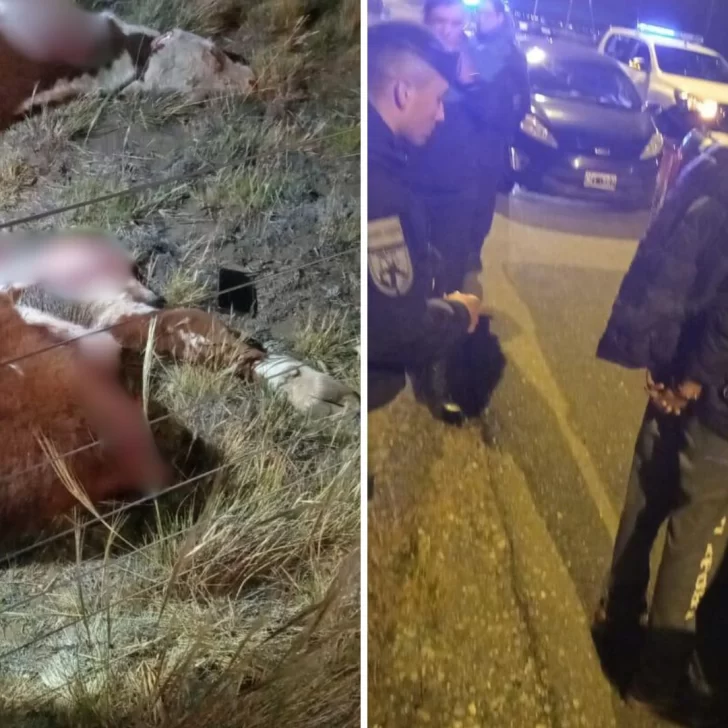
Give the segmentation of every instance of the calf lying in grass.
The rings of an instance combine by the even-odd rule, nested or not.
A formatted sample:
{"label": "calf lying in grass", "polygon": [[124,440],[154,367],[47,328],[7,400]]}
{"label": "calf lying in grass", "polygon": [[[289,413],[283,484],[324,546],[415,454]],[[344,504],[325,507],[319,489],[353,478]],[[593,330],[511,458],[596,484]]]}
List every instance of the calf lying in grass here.
{"label": "calf lying in grass", "polygon": [[[216,367],[228,367],[244,379],[261,381],[284,394],[296,409],[312,416],[325,416],[359,407],[358,395],[347,386],[288,355],[270,354],[255,342],[247,341],[212,314],[196,308],[161,308],[159,297],[141,283],[134,274],[134,262],[124,249],[108,240],[83,235],[68,235],[31,249],[21,242],[12,263],[5,263],[0,280],[0,287],[21,292],[36,284],[55,295],[86,305],[93,324],[85,333],[105,328],[121,348],[139,352],[145,351],[149,337],[153,335],[153,349],[156,354],[192,363]],[[29,324],[43,325],[60,340],[71,340],[83,333],[82,328],[26,306],[20,306],[19,311]],[[77,341],[75,346],[93,356],[101,333]]]}
{"label": "calf lying in grass", "polygon": [[62,104],[88,93],[114,93],[125,89],[130,92],[178,92],[200,97],[215,92],[247,93],[252,87],[253,73],[242,57],[222,51],[211,41],[178,29],[162,35],[154,29],[127,24],[109,12],[93,13],[81,10],[70,0],[0,0],[0,131],[23,116],[45,106]]}
{"label": "calf lying in grass", "polygon": [[[5,360],[23,358],[0,368],[0,439],[2,446],[0,465],[0,531],[5,535],[37,528],[73,507],[79,498],[93,504],[127,492],[152,493],[169,486],[171,473],[159,455],[141,406],[128,395],[107,369],[96,366],[97,360],[69,347],[59,347],[34,356],[27,356],[57,342],[56,334],[41,323],[30,324],[23,319],[10,294],[0,292],[0,359]],[[33,467],[51,457],[81,448],[97,440],[102,441],[100,446],[87,448],[65,459],[59,467]],[[64,487],[59,468],[67,469],[71,477]],[[113,346],[102,358],[106,365],[114,360]],[[74,483],[81,485],[86,495],[74,494]]]}
{"label": "calf lying in grass", "polygon": [[[124,250],[95,237],[70,235],[37,246],[26,240],[0,251],[0,432],[3,444],[0,462],[0,533],[34,530],[80,501],[89,506],[122,494],[156,492],[170,484],[170,471],[159,456],[141,406],[121,387],[121,350],[144,351],[150,336],[156,354],[206,366],[227,367],[245,379],[261,380],[284,392],[295,407],[308,413],[324,415],[358,406],[358,396],[348,387],[288,356],[270,356],[260,347],[242,339],[212,314],[193,308],[159,308],[159,298],[133,276],[133,261]],[[18,302],[24,290],[38,286],[55,295],[87,305],[95,324],[90,330]],[[54,466],[36,467],[49,458],[82,448],[99,439],[101,446],[84,449]],[[85,493],[75,492],[79,484]]]}

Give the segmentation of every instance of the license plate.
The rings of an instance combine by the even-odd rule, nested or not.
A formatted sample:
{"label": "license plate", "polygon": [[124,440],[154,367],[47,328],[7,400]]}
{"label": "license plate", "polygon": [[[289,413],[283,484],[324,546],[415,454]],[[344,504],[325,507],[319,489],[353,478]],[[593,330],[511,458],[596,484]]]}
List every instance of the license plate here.
{"label": "license plate", "polygon": [[613,192],[616,191],[618,178],[616,174],[608,174],[604,173],[587,171],[585,174],[584,185],[586,188],[590,188]]}

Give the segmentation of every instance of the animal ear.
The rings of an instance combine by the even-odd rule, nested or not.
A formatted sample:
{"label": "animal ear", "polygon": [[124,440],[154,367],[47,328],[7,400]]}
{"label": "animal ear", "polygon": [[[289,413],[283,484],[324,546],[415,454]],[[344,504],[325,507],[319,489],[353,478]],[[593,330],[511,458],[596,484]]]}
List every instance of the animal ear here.
{"label": "animal ear", "polygon": [[228,51],[224,51],[227,58],[234,63],[245,66],[249,66],[250,65],[247,59],[242,55],[234,52]]}
{"label": "animal ear", "polygon": [[12,308],[18,301],[22,293],[22,288],[15,286],[10,286],[0,290],[0,308]]}

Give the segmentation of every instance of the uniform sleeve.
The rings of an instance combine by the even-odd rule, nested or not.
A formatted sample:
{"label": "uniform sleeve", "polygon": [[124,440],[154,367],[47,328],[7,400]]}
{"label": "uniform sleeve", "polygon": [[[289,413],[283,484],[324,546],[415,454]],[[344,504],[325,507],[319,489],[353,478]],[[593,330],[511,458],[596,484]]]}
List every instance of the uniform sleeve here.
{"label": "uniform sleeve", "polygon": [[368,337],[369,359],[378,363],[402,366],[418,366],[441,356],[466,334],[470,321],[468,309],[463,305],[427,297],[427,281],[415,279],[423,273],[414,267],[399,218],[394,216],[389,218],[370,220],[368,228]]}

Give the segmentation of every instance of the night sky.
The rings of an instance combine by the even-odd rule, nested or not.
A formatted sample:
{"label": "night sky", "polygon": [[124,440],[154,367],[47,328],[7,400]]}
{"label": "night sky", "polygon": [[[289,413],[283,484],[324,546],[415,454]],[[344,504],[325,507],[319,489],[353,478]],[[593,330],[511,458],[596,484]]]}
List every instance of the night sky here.
{"label": "night sky", "polygon": [[[715,0],[715,8],[711,28],[706,32],[710,0],[592,0],[597,24],[619,24],[634,25],[638,18],[644,22],[667,25],[705,36],[707,44],[728,55],[728,0]],[[539,0],[539,13],[549,18],[560,18],[565,19],[568,7],[568,0]],[[573,0],[573,21],[589,23],[588,0]],[[511,7],[515,10],[533,10],[534,0],[510,0]]]}

